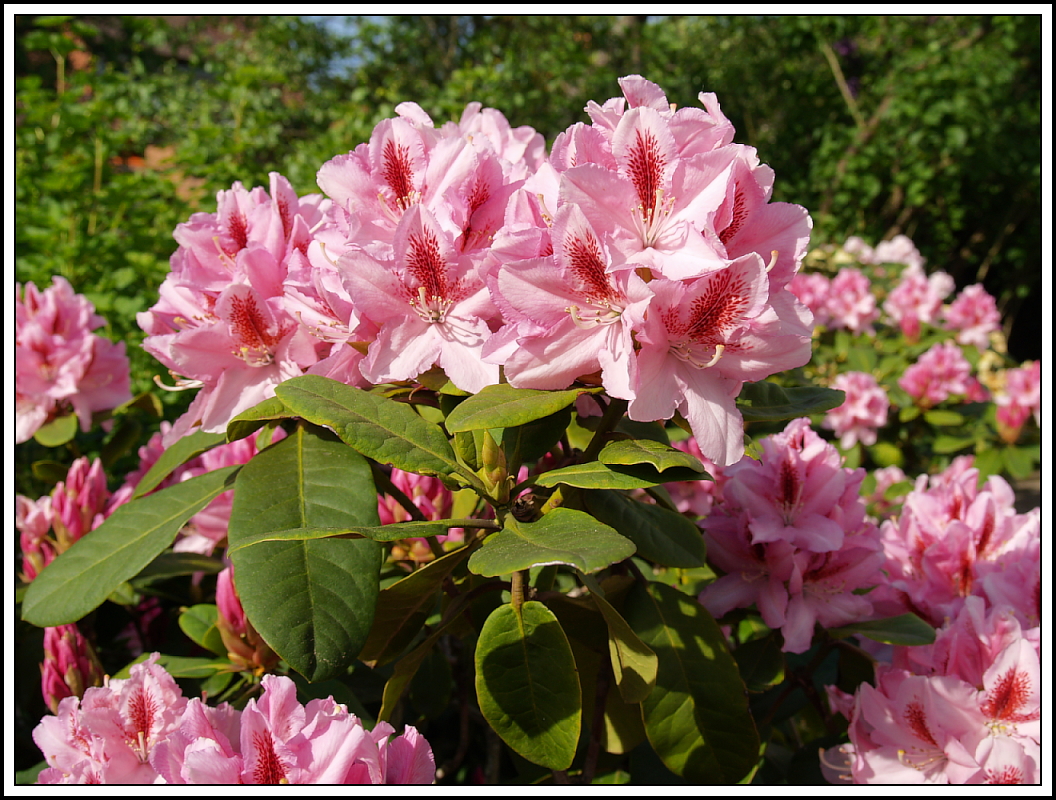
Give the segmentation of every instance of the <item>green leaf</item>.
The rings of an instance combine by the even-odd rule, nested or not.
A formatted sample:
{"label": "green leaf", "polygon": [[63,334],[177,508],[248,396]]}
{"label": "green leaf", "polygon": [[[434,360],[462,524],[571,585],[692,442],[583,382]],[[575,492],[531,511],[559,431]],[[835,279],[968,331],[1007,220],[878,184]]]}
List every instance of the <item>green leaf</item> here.
{"label": "green leaf", "polygon": [[226,431],[226,440],[230,442],[245,438],[262,428],[270,421],[290,418],[295,416],[278,397],[271,397],[237,415],[228,423]]}
{"label": "green leaf", "polygon": [[332,539],[367,539],[377,542],[389,542],[412,538],[446,535],[452,527],[463,527],[466,520],[443,520],[439,521],[413,521],[377,526],[316,526],[252,533],[240,538],[237,544],[232,544],[229,549],[229,554],[250,547],[270,542],[314,541]]}
{"label": "green leaf", "polygon": [[929,424],[941,427],[946,426],[955,426],[963,424],[965,420],[963,415],[955,411],[944,409],[933,409],[924,412],[923,417]]}
{"label": "green leaf", "polygon": [[760,693],[782,682],[785,677],[785,666],[784,657],[780,649],[781,643],[775,633],[759,639],[754,639],[738,646],[734,654],[741,677],[749,692]]}
{"label": "green leaf", "polygon": [[[502,431],[502,445],[511,470],[522,464],[533,464],[548,452],[560,439],[569,425],[571,414],[570,409],[564,409],[556,413],[520,426],[507,428]],[[466,436],[464,432],[454,436]]]}
{"label": "green leaf", "polygon": [[536,522],[524,523],[508,516],[503,530],[489,537],[481,548],[470,557],[469,568],[471,572],[487,577],[502,575],[545,564],[568,564],[586,574],[594,572],[634,555],[634,545],[614,530],[582,512],[565,508],[557,508]]}
{"label": "green leaf", "polygon": [[901,466],[904,461],[902,453],[898,446],[890,442],[882,441],[878,441],[877,443],[868,447],[867,449],[871,457],[880,467],[895,466]]}
{"label": "green leaf", "polygon": [[957,452],[975,444],[975,437],[955,437],[943,434],[936,437],[932,447],[934,452],[940,454],[948,454]]}
{"label": "green leaf", "polygon": [[806,416],[835,408],[843,404],[846,395],[842,391],[813,386],[785,388],[767,381],[746,382],[737,401],[737,407],[745,421],[777,421]]}
{"label": "green leaf", "polygon": [[920,408],[916,406],[906,406],[900,409],[898,417],[899,417],[899,421],[904,423],[917,418],[920,414]]}
{"label": "green leaf", "polygon": [[1004,454],[1002,450],[995,449],[988,447],[981,450],[977,449],[973,466],[979,470],[979,478],[981,482],[991,475],[998,474],[1003,470]]}
{"label": "green leaf", "polygon": [[646,699],[655,683],[657,672],[657,657],[649,647],[643,643],[620,614],[599,594],[592,590],[591,597],[604,618],[608,631],[610,658],[619,693],[625,703],[639,703]]}
{"label": "green leaf", "polygon": [[362,661],[372,668],[396,659],[420,631],[428,616],[432,613],[444,581],[451,573],[470,553],[470,548],[464,547],[430,562],[404,578],[380,591],[376,612],[370,632],[359,656]]}
{"label": "green leaf", "polygon": [[671,587],[653,582],[647,585],[637,584],[629,592],[624,609],[628,623],[659,659],[656,686],[641,706],[649,742],[668,768],[693,784],[733,784],[748,774],[758,761],[759,741],[748,707],[745,687],[719,626],[696,600]]}
{"label": "green leaf", "polygon": [[598,461],[609,466],[621,465],[650,464],[660,473],[670,468],[687,468],[695,472],[704,473],[704,466],[695,456],[648,439],[630,439],[610,442],[604,446],[598,456]]}
{"label": "green leaf", "polygon": [[189,608],[182,613],[179,618],[180,629],[194,642],[205,649],[218,655],[226,657],[227,651],[216,625],[218,614],[217,606],[212,604],[199,604]]}
{"label": "green leaf", "polygon": [[657,474],[654,480],[640,478],[626,472],[609,467],[597,461],[592,461],[555,469],[534,478],[535,484],[544,487],[552,487],[562,484],[579,488],[598,489],[618,489],[627,490],[652,487],[665,481]]}
{"label": "green leaf", "polygon": [[1022,479],[1028,477],[1033,473],[1037,460],[1031,452],[1025,448],[1011,446],[1004,450],[1004,462],[1010,476],[1016,479]]}
{"label": "green leaf", "polygon": [[78,419],[76,414],[71,413],[52,420],[40,427],[34,434],[34,438],[37,442],[46,447],[59,447],[73,439],[78,429]]}
{"label": "green leaf", "polygon": [[439,426],[423,419],[409,406],[317,375],[306,375],[283,382],[276,389],[277,396],[296,414],[318,425],[324,425],[334,430],[343,442],[369,458],[384,464],[391,464],[401,469],[422,474],[445,475],[462,471],[447,438]]}
{"label": "green leaf", "polygon": [[221,673],[233,671],[233,667],[225,654],[223,659],[214,659],[202,657],[188,657],[174,656],[162,654],[157,663],[168,671],[174,678],[209,679]]}
{"label": "green leaf", "polygon": [[538,601],[527,601],[518,609],[510,605],[500,606],[488,617],[478,638],[475,656],[477,696],[481,713],[498,736],[517,753],[529,761],[554,770],[566,770],[573,762],[580,733],[582,697],[574,658],[567,639],[553,613]]}
{"label": "green leaf", "polygon": [[590,389],[582,388],[560,391],[545,391],[529,389],[518,389],[506,384],[497,384],[484,387],[481,391],[459,404],[448,416],[445,423],[447,430],[452,433],[479,429],[516,427],[549,416],[570,406],[581,393],[597,393],[601,388]]}
{"label": "green leaf", "polygon": [[829,634],[835,638],[845,638],[852,635],[862,635],[875,641],[894,645],[909,646],[930,644],[934,642],[936,632],[933,626],[911,612],[898,616],[877,620],[857,623],[828,630]]}
{"label": "green leaf", "polygon": [[617,492],[601,490],[584,493],[586,509],[600,521],[610,526],[633,542],[639,556],[655,563],[671,567],[690,568],[702,566],[706,553],[702,532],[692,521],[682,515],[656,505],[642,503]]}
{"label": "green leaf", "polygon": [[163,552],[135,576],[133,582],[140,585],[159,580],[196,573],[215,574],[219,573],[225,567],[220,557],[206,556],[198,553],[182,552]]}
{"label": "green leaf", "polygon": [[373,541],[336,539],[264,542],[252,547],[238,547],[259,531],[301,528],[342,528],[378,525],[376,492],[368,463],[359,454],[337,441],[331,433],[302,423],[291,434],[257,455],[245,466],[236,483],[229,530],[236,585],[246,615],[272,649],[312,682],[340,675],[354,662],[372,625],[383,549]]}
{"label": "green leaf", "polygon": [[179,529],[194,515],[230,486],[230,480],[241,468],[232,466],[201,475],[120,507],[99,527],[82,538],[45,568],[30,585],[23,604],[23,619],[41,627],[51,627],[75,622],[97,607],[122,584],[138,574],[172,543]]}
{"label": "green leaf", "polygon": [[132,498],[140,498],[158,486],[171,472],[184,463],[213,448],[226,443],[225,434],[197,431],[180,439],[165,451],[142,478],[136,488]]}

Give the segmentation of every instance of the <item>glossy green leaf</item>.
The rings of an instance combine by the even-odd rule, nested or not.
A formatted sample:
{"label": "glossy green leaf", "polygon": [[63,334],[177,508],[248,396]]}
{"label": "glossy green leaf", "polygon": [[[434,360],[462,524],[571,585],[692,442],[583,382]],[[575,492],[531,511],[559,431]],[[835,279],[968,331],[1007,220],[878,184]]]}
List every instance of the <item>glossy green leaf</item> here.
{"label": "glossy green leaf", "polygon": [[561,391],[545,391],[530,389],[518,389],[506,384],[497,384],[484,387],[481,391],[459,404],[448,416],[445,423],[448,431],[452,433],[479,429],[516,427],[549,416],[570,406],[580,394],[601,390],[581,388]]}
{"label": "glossy green leaf", "polygon": [[489,537],[481,548],[470,558],[469,569],[476,574],[488,577],[507,574],[540,565],[553,564],[568,564],[587,574],[597,571],[631,556],[634,552],[634,545],[611,528],[582,512],[565,508],[557,508],[536,522],[522,523],[508,516],[503,530]]}
{"label": "glossy green leaf", "polygon": [[608,630],[610,661],[620,695],[625,703],[640,703],[649,695],[656,679],[657,669],[657,656],[634,632],[620,614],[599,594],[592,591],[591,598],[603,616]]}
{"label": "glossy green leaf", "polygon": [[737,401],[737,407],[745,421],[777,421],[807,416],[811,414],[823,412],[842,405],[845,400],[845,395],[842,391],[813,386],[784,388],[767,381],[746,382]]}
{"label": "glossy green leaf", "polygon": [[178,467],[201,454],[226,442],[225,434],[197,431],[179,439],[162,454],[138,483],[132,498],[141,497],[155,488]]}
{"label": "glossy green leaf", "polygon": [[635,544],[639,556],[658,564],[671,567],[689,568],[702,566],[705,558],[705,546],[701,531],[692,521],[682,515],[659,506],[640,502],[620,493],[611,491],[592,491],[584,493],[586,509],[600,521],[612,527]]}
{"label": "glossy green leaf", "polygon": [[215,604],[200,604],[190,607],[181,613],[178,621],[181,630],[194,642],[205,649],[220,656],[226,656],[227,650],[223,642],[216,624],[218,617],[218,610]]}
{"label": "glossy green leaf", "polygon": [[911,612],[894,617],[858,623],[827,630],[833,638],[843,638],[853,635],[861,635],[876,641],[888,644],[906,646],[930,644],[934,642],[936,632],[933,626]]}
{"label": "glossy green leaf", "polygon": [[440,593],[443,582],[451,573],[470,553],[469,547],[463,547],[430,562],[380,592],[373,624],[358,658],[372,668],[389,662],[398,657],[418,633],[433,610]]}
{"label": "glossy green leaf", "polygon": [[533,763],[555,770],[568,769],[574,757],[580,733],[582,697],[574,658],[566,636],[553,613],[538,601],[527,601],[518,609],[510,605],[500,606],[488,617],[478,638],[475,656],[477,697],[481,713],[498,736],[517,753]]}
{"label": "glossy green leaf", "polygon": [[179,529],[194,515],[230,486],[230,480],[241,468],[232,466],[201,475],[120,507],[99,527],[82,538],[45,568],[28,587],[23,606],[23,619],[44,628],[75,622],[97,607],[115,590],[142,570],[172,543]]}
{"label": "glossy green leaf", "polygon": [[316,424],[329,427],[350,447],[382,464],[391,464],[401,469],[422,474],[447,475],[461,470],[446,436],[439,426],[423,419],[408,405],[315,375],[306,375],[283,382],[276,389],[277,396],[296,414]]}
{"label": "glossy green leaf", "polygon": [[[532,464],[545,455],[561,438],[568,426],[571,418],[571,412],[568,408],[523,425],[503,429],[502,444],[511,472],[515,465]],[[466,434],[455,434],[461,436]]]}
{"label": "glossy green leaf", "polygon": [[316,681],[342,674],[354,661],[370,630],[377,596],[382,548],[374,541],[335,539],[263,542],[251,547],[238,547],[259,531],[305,528],[346,528],[378,525],[376,492],[369,465],[358,453],[337,441],[330,432],[301,423],[293,433],[257,455],[243,469],[236,484],[229,531],[236,586],[247,617],[271,648],[307,679]]}
{"label": "glossy green leaf", "polygon": [[754,639],[738,646],[734,654],[741,677],[749,692],[761,693],[783,681],[785,676],[785,664],[780,641],[777,635],[771,634],[759,639]]}
{"label": "glossy green leaf", "polygon": [[648,739],[668,769],[695,784],[732,784],[750,772],[758,760],[759,740],[749,711],[745,688],[719,626],[696,600],[667,585],[655,583],[634,585],[627,597],[623,611],[630,626],[658,657],[657,685],[641,705]]}
{"label": "glossy green leaf", "polygon": [[228,442],[239,440],[248,437],[271,421],[276,420],[290,418],[295,416],[278,397],[271,397],[237,415],[227,424],[226,437]]}
{"label": "glossy green leaf", "polygon": [[623,465],[648,464],[654,467],[660,472],[677,467],[687,468],[695,472],[704,472],[704,465],[694,456],[672,447],[647,439],[631,439],[610,442],[604,446],[598,456],[598,461],[606,465]]}
{"label": "glossy green leaf", "polygon": [[606,466],[597,460],[555,469],[534,478],[536,484],[543,487],[552,487],[562,484],[579,488],[598,489],[616,489],[627,490],[651,487],[663,482],[658,474],[656,480],[643,479],[631,474]]}
{"label": "glossy green leaf", "polygon": [[44,447],[59,447],[73,439],[78,429],[78,418],[75,414],[71,413],[56,418],[46,423],[35,432],[33,438]]}
{"label": "glossy green leaf", "polygon": [[1011,446],[1003,451],[1004,462],[1010,476],[1016,479],[1027,478],[1032,474],[1039,459],[1034,456],[1027,448]]}

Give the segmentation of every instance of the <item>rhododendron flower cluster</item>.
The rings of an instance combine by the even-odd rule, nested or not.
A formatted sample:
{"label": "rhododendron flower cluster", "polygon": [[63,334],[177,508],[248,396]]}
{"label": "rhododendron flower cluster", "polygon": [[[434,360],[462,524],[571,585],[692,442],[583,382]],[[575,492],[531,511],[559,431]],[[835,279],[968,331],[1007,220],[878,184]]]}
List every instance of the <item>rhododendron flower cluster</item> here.
{"label": "rhododendron flower cluster", "polygon": [[1041,368],[1040,361],[1034,361],[1017,368],[1008,369],[1004,374],[1004,385],[996,395],[997,406],[996,417],[1000,434],[1005,441],[1012,443],[1016,441],[1022,427],[1032,414],[1036,424],[1040,426],[1041,396]]}
{"label": "rhododendron flower cluster", "polygon": [[1022,624],[1031,628],[1039,624],[1041,613],[1041,541],[1040,508],[1021,515],[1014,510],[1014,493],[1004,478],[991,475],[981,489],[977,488],[979,474],[970,456],[963,456],[938,476],[918,476],[914,490],[907,495],[899,518],[884,521],[880,528],[885,558],[883,583],[872,593],[875,601],[893,614],[911,611],[937,626],[960,611],[969,597],[982,597],[990,607],[1004,606],[1013,610]]}
{"label": "rhododendron flower cluster", "polygon": [[380,122],[367,142],[321,166],[317,181],[327,196],[296,197],[283,177],[273,173],[269,192],[236,186],[219,194],[217,214],[197,214],[175,234],[180,245],[156,306],[138,318],[148,335],[145,346],[178,377],[177,386],[200,389],[190,409],[169,434],[167,443],[196,428],[219,432],[235,414],[274,394],[275,384],[306,371],[356,385],[411,381],[438,365],[456,387],[470,393],[499,382],[500,367],[513,387],[562,390],[579,378],[602,382],[610,396],[628,401],[632,420],[667,420],[677,412],[688,420],[703,452],[718,464],[734,463],[743,452],[742,421],[734,402],[743,384],[805,363],[810,357],[811,314],[788,289],[804,254],[812,223],[802,207],[769,201],[774,177],[752,148],[732,143],[733,130],[713,94],[699,95],[704,108],[674,109],[660,88],[636,75],[620,80],[624,96],[586,106],[592,124],[578,123],[558,136],[547,159],[540,136],[529,128],[511,128],[499,112],[472,103],[458,124],[439,126],[415,103],[400,103],[397,117]]}
{"label": "rhododendron flower cluster", "polygon": [[844,468],[838,451],[810,429],[810,419],[803,418],[791,421],[783,433],[762,439],[763,454],[759,462],[747,457],[723,470],[721,494],[703,525],[710,561],[727,573],[705,588],[699,601],[717,618],[730,610],[755,604],[768,627],[783,630],[785,652],[804,653],[810,646],[816,621],[829,628],[871,617],[874,608],[868,597],[853,592],[874,585],[883,557],[875,524],[866,517],[865,506],[858,493],[866,472]]}
{"label": "rhododendron flower cluster", "polygon": [[985,289],[981,284],[966,286],[945,310],[946,328],[957,332],[957,343],[975,345],[981,353],[989,347],[990,333],[1000,329],[1000,316],[995,299]]}
{"label": "rhododendron flower cluster", "polygon": [[15,443],[27,442],[47,421],[71,411],[77,415],[82,432],[90,429],[93,412],[110,410],[131,399],[128,361],[123,343],[115,343],[91,332],[106,324],[86,298],[77,294],[64,278],[55,276],[51,286],[41,291],[32,283],[16,286],[15,331],[16,397]]}
{"label": "rhododendron flower cluster", "polygon": [[945,298],[953,292],[955,284],[952,277],[945,272],[937,271],[929,276],[925,274],[922,266],[913,265],[906,268],[902,273],[900,282],[887,297],[882,306],[884,311],[892,321],[900,327],[904,336],[911,341],[915,341],[920,337],[920,323],[936,323],[940,316]]}
{"label": "rhododendron flower cluster", "polygon": [[928,408],[943,402],[953,395],[966,395],[979,384],[971,378],[971,366],[958,346],[953,341],[944,341],[933,346],[905,371],[898,381],[899,386],[909,394],[921,407]]}
{"label": "rhododendron flower cluster", "polygon": [[859,442],[865,445],[873,445],[877,439],[877,429],[886,425],[889,403],[886,392],[870,374],[859,372],[847,372],[836,376],[831,388],[846,392],[845,403],[827,413],[822,426],[836,432],[842,448],[849,449]]}
{"label": "rhododendron flower cluster", "polygon": [[332,698],[312,700],[304,707],[297,700],[293,680],[269,674],[262,679],[263,692],[240,712],[225,703],[211,708],[197,698],[188,701],[154,654],[145,662],[132,666],[129,679],[109,679],[104,687],[87,689],[82,700],[71,696],[60,702],[57,716],[45,718],[32,733],[49,766],[38,776],[41,784],[102,783],[251,784],[430,784],[434,779],[433,755],[427,742],[409,725],[401,736],[390,739],[394,729],[382,721],[371,731]]}
{"label": "rhododendron flower cluster", "polygon": [[1040,779],[1040,628],[1022,629],[1016,614],[1006,607],[988,608],[981,597],[969,597],[957,615],[949,618],[931,646],[895,647],[894,664],[878,666],[876,687],[863,683],[852,698],[831,686],[828,691],[834,707],[848,717],[850,742],[824,760],[846,759],[842,777],[860,783],[1036,784]]}
{"label": "rhododendron flower cluster", "polygon": [[[417,474],[394,468],[388,478],[395,488],[399,490],[408,498],[427,520],[438,520],[450,518],[453,500],[452,492],[445,487],[439,478]],[[427,540],[422,538],[411,538],[394,544],[392,555],[394,559],[408,557],[416,561],[429,561],[433,556]],[[386,525],[412,520],[411,513],[389,494],[379,494],[378,511],[381,524]],[[440,543],[462,541],[464,533],[461,529],[450,529],[448,534],[434,537]]]}

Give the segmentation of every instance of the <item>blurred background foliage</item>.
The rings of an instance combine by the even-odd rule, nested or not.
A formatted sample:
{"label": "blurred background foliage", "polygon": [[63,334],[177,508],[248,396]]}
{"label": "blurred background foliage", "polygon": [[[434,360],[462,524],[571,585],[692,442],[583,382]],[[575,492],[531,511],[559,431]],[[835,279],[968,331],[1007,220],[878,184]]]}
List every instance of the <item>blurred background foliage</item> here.
{"label": "blurred background foliage", "polygon": [[111,337],[128,342],[135,391],[144,391],[158,367],[138,346],[142,338],[134,316],[154,304],[174,246],[172,230],[196,210],[215,212],[215,193],[234,182],[267,186],[270,170],[286,175],[301,194],[316,191],[315,173],[322,163],[368,139],[372,127],[405,99],[419,103],[438,123],[457,118],[470,99],[502,110],[514,125],[532,125],[551,140],[573,122],[587,120],[583,106],[620,94],[616,78],[637,72],[662,86],[673,103],[696,105],[698,91],[714,91],[738,131],[737,141],[755,146],[777,173],[774,199],[806,205],[815,219],[814,243],[839,242],[854,233],[873,243],[903,232],[912,238],[932,268],[948,271],[961,287],[981,280],[1002,305],[1014,358],[1040,357],[1041,281],[1041,17],[711,16],[415,16],[350,18],[260,17],[15,16],[16,126],[16,280],[50,286],[52,274],[64,275],[109,320]]}

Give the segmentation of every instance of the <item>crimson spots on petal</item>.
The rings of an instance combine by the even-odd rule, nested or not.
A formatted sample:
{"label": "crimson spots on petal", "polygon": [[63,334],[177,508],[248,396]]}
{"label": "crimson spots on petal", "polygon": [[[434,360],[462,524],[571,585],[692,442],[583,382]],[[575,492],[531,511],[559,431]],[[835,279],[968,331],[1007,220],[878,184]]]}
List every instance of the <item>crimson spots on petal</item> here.
{"label": "crimson spots on petal", "polygon": [[281,196],[277,202],[278,209],[281,221],[283,226],[284,238],[289,239],[293,221],[292,216],[287,199]]}
{"label": "crimson spots on petal", "polygon": [[393,192],[398,203],[400,203],[413,194],[415,190],[413,183],[413,171],[411,166],[408,147],[399,145],[391,139],[385,142],[382,153],[382,177]]}
{"label": "crimson spots on petal", "polygon": [[288,782],[286,773],[274,749],[272,739],[266,732],[258,732],[253,735],[252,746],[256,755],[252,772],[253,783],[260,785],[275,785]]}
{"label": "crimson spots on petal", "polygon": [[730,223],[719,233],[719,239],[725,246],[736,235],[743,225],[748,214],[747,203],[743,192],[739,186],[735,191],[734,203],[732,215]]}
{"label": "crimson spots on petal", "polygon": [[627,168],[630,177],[643,207],[650,210],[655,208],[662,185],[663,174],[666,164],[659,142],[653,134],[639,130],[636,134],[634,143],[629,150]]}
{"label": "crimson spots on petal", "polygon": [[1029,675],[1023,671],[1013,668],[1001,675],[996,684],[988,693],[982,707],[983,712],[991,719],[1010,723],[1031,721],[1040,719],[1040,711],[1024,714],[1022,709],[1027,705],[1031,696],[1031,683]]}
{"label": "crimson spots on petal", "polygon": [[427,231],[419,235],[409,236],[406,258],[406,271],[420,287],[424,288],[426,296],[432,298],[448,298],[450,288],[448,282],[448,264],[441,251],[440,244],[435,234]]}
{"label": "crimson spots on petal", "polygon": [[564,243],[564,251],[570,269],[582,286],[586,296],[593,300],[613,299],[615,293],[608,275],[600,246],[593,234],[586,230],[582,237],[569,236]]}
{"label": "crimson spots on petal", "polygon": [[133,692],[128,702],[128,715],[134,731],[143,735],[144,740],[148,737],[155,723],[159,710],[159,704],[147,689],[142,688]]}
{"label": "crimson spots on petal", "polygon": [[779,478],[779,492],[778,501],[784,508],[788,515],[799,503],[802,488],[795,466],[790,460],[786,459],[781,464]]}
{"label": "crimson spots on petal", "polygon": [[234,251],[228,255],[233,256],[245,248],[248,242],[248,225],[245,216],[239,212],[231,214],[227,221],[227,232],[235,247]]}
{"label": "crimson spots on petal", "polygon": [[699,343],[713,343],[721,340],[729,330],[737,323],[748,307],[748,286],[740,276],[732,276],[728,270],[710,279],[703,293],[691,302],[687,332],[688,337]]}
{"label": "crimson spots on petal", "polygon": [[281,340],[282,332],[271,333],[264,314],[254,296],[247,294],[231,296],[228,320],[232,336],[241,346],[257,350],[269,350]]}
{"label": "crimson spots on petal", "polygon": [[914,701],[906,706],[903,716],[908,726],[914,735],[919,739],[930,744],[938,749],[940,747],[927,726],[926,714],[922,704],[918,701]]}

